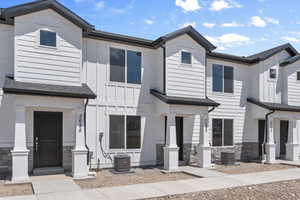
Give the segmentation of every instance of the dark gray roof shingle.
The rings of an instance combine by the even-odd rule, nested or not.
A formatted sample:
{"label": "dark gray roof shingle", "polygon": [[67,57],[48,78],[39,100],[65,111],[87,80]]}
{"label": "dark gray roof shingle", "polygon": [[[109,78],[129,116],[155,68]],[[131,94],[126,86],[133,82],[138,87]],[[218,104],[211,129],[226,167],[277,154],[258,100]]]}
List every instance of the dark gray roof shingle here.
{"label": "dark gray roof shingle", "polygon": [[150,91],[151,94],[167,104],[187,105],[202,106],[213,106],[215,107],[220,105],[220,104],[208,98],[202,98],[204,99],[196,98],[177,97],[172,96],[168,96],[156,90],[152,89]]}
{"label": "dark gray roof shingle", "polygon": [[284,67],[284,66],[295,63],[296,61],[300,60],[300,55],[295,55],[297,56],[292,56],[294,57],[289,58],[286,60],[280,63],[280,66]]}
{"label": "dark gray roof shingle", "polygon": [[284,111],[296,112],[300,112],[300,106],[294,106],[286,104],[275,103],[263,102],[256,100],[252,98],[248,98],[247,101],[254,104],[264,108],[267,109],[271,110]]}
{"label": "dark gray roof shingle", "polygon": [[11,94],[37,95],[46,96],[66,97],[75,98],[84,98],[95,99],[96,97],[95,93],[85,84],[82,84],[82,86],[71,86],[55,85],[45,84],[35,83],[23,82],[15,81],[13,78],[7,77],[4,84],[3,89],[4,93]]}
{"label": "dark gray roof shingle", "polygon": [[207,56],[213,58],[218,58],[226,60],[240,62],[248,64],[254,64],[260,61],[257,59],[250,59],[246,57],[242,56],[237,56],[223,53],[215,52],[209,52],[208,51]]}

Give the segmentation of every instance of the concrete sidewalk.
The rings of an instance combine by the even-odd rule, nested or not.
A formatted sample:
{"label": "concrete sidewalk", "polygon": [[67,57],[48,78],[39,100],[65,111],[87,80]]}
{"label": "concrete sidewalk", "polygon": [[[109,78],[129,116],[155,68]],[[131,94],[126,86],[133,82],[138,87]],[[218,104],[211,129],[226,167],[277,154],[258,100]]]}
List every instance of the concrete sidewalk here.
{"label": "concrete sidewalk", "polygon": [[[76,187],[72,187],[71,191],[47,193],[42,193],[30,196],[4,198],[0,198],[0,200],[51,200],[107,200],[126,200],[139,199],[186,193],[197,192],[220,189],[258,184],[268,183],[282,181],[300,179],[300,168],[293,168],[291,169],[263,172],[234,175],[225,175],[221,173],[214,173],[209,170],[209,177],[175,181],[163,182],[146,184],[142,184],[123,186],[94,189],[86,190],[76,189]],[[199,175],[204,173],[206,171],[202,169],[200,170]],[[188,170],[197,170],[192,168]]]}

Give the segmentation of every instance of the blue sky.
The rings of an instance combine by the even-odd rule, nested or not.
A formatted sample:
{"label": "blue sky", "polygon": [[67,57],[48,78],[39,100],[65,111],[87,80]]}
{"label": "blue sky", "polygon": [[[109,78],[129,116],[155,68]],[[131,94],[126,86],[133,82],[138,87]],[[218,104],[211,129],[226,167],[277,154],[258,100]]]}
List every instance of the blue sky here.
{"label": "blue sky", "polygon": [[[150,39],[155,39],[160,36],[187,25],[192,25],[203,35],[218,47],[217,51],[241,55],[249,55],[284,43],[289,42],[300,51],[300,16],[299,12],[300,4],[300,0],[58,0],[63,4],[101,30]],[[0,0],[0,7],[7,7],[32,1],[33,0]]]}

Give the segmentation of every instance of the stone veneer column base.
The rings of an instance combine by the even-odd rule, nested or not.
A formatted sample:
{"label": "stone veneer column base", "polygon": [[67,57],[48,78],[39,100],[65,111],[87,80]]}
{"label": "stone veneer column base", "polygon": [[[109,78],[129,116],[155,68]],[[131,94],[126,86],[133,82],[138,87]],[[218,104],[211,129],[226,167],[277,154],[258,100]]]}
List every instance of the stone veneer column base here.
{"label": "stone veneer column base", "polygon": [[299,144],[293,144],[287,143],[286,146],[286,159],[290,161],[294,161],[299,160],[298,154],[299,152]]}
{"label": "stone veneer column base", "polygon": [[164,169],[168,171],[176,171],[178,168],[179,163],[178,160],[178,154],[179,148],[177,147],[163,147],[164,153]]}
{"label": "stone veneer column base", "polygon": [[28,160],[29,150],[13,150],[11,151],[12,159],[12,182],[26,181],[29,180],[28,171]]}
{"label": "stone veneer column base", "polygon": [[275,162],[276,159],[275,148],[276,145],[274,144],[267,144],[265,145],[266,151],[266,163],[270,163],[270,164]]}
{"label": "stone veneer column base", "polygon": [[76,150],[72,150],[72,172],[73,178],[81,178],[88,177],[88,173],[89,171],[87,163],[87,155],[88,151],[86,150],[78,150],[74,149]]}
{"label": "stone veneer column base", "polygon": [[197,148],[197,163],[199,167],[204,168],[210,168],[212,166],[211,163],[211,147],[205,147],[198,145]]}

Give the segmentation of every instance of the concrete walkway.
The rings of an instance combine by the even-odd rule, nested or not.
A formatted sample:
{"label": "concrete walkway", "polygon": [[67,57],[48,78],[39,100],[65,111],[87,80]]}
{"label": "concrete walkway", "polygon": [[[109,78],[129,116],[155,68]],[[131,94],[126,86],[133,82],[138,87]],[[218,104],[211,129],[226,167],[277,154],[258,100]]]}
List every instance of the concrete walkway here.
{"label": "concrete walkway", "polygon": [[[205,170],[197,168],[188,168],[184,170],[196,170],[199,175],[206,171],[206,172],[211,173],[205,178],[201,178],[164,182],[132,185],[85,190],[82,190],[76,186],[67,186],[73,179],[65,179],[69,182],[60,182],[54,179],[49,181],[48,187],[52,187],[54,192],[50,192],[43,186],[39,186],[39,194],[29,196],[2,198],[0,200],[50,200],[121,200],[128,200],[139,199],[186,193],[220,189],[243,186],[268,183],[282,181],[300,179],[300,168],[294,168],[283,170],[263,172],[234,175],[227,175],[220,173],[215,173],[211,170]],[[66,186],[66,192],[61,190]],[[43,181],[42,179],[37,181]]]}

